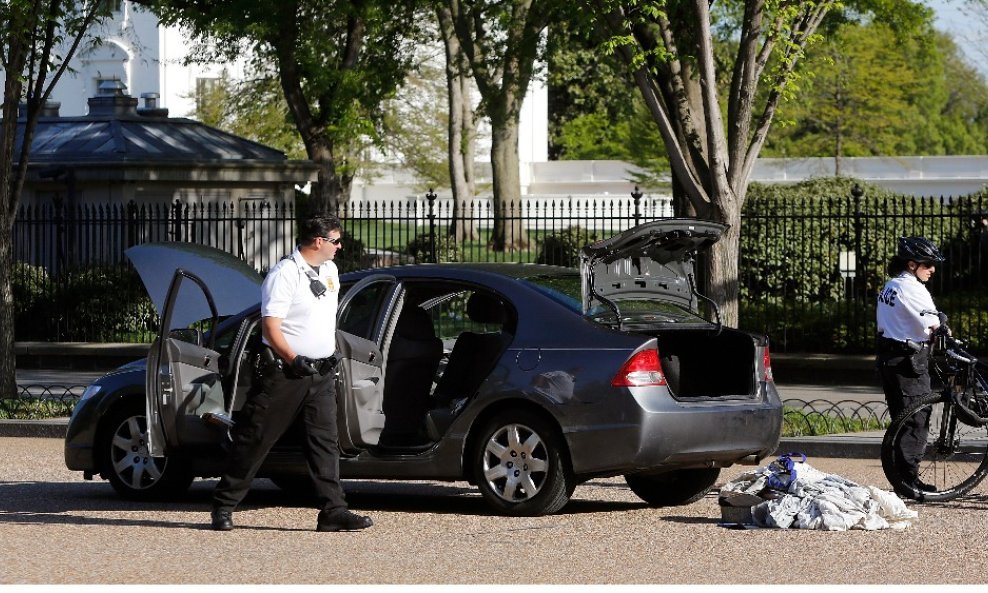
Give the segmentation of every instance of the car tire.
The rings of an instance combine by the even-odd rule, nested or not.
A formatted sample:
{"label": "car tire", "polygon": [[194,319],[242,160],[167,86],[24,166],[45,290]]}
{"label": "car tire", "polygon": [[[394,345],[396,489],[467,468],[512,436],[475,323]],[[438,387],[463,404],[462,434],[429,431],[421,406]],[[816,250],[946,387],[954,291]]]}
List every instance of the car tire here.
{"label": "car tire", "polygon": [[558,430],[536,414],[523,410],[499,413],[483,426],[474,442],[472,463],[475,481],[484,499],[501,514],[520,516],[537,516],[556,512],[564,507],[576,485],[565,459],[565,451]]}
{"label": "car tire", "polygon": [[626,483],[636,495],[652,507],[674,506],[690,504],[699,500],[706,495],[719,477],[720,468],[697,468],[674,470],[658,474],[630,474],[625,476]]}
{"label": "car tire", "polygon": [[169,457],[151,457],[148,452],[147,421],[145,408],[142,402],[130,402],[119,406],[109,413],[103,421],[97,446],[101,462],[101,475],[109,480],[113,488],[121,497],[133,500],[154,500],[177,495],[187,490],[194,477],[180,459]]}

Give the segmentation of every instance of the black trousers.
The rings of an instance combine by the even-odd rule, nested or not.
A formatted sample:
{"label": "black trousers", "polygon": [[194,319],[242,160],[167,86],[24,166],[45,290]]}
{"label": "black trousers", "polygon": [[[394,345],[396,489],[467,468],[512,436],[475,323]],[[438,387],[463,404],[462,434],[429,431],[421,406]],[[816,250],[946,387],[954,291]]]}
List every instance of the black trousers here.
{"label": "black trousers", "polygon": [[[889,411],[892,419],[896,418],[920,398],[932,393],[929,371],[929,349],[924,349],[918,352],[907,353],[892,351],[879,352],[877,362]],[[925,452],[929,429],[930,408],[923,412],[919,412],[913,415],[904,427],[895,454],[901,462],[900,467],[905,468],[904,478],[909,482],[918,478],[918,465]]]}
{"label": "black trousers", "polygon": [[233,445],[227,468],[213,494],[213,510],[233,511],[246,495],[259,468],[272,447],[293,423],[297,416],[302,413],[305,429],[305,457],[321,509],[330,512],[346,508],[346,502],[339,478],[339,451],[334,373],[297,378],[277,363],[266,363],[257,370],[244,409],[232,431]]}

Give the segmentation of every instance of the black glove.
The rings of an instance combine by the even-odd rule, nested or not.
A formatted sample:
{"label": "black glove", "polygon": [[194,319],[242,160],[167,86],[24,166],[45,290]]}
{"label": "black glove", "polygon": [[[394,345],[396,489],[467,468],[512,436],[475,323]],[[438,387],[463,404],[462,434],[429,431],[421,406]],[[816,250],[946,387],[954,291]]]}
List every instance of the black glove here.
{"label": "black glove", "polygon": [[291,369],[297,376],[302,377],[314,375],[320,371],[315,366],[313,360],[305,356],[297,355],[293,360],[291,364]]}
{"label": "black glove", "polygon": [[937,328],[937,332],[939,335],[952,336],[951,331],[948,324],[948,316],[944,313],[938,312],[939,327]]}

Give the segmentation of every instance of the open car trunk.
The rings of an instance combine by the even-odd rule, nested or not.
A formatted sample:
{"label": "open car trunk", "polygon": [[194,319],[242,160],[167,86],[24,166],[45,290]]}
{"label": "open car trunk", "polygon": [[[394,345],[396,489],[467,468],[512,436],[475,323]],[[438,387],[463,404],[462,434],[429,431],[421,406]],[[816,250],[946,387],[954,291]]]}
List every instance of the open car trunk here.
{"label": "open car trunk", "polygon": [[673,396],[678,399],[721,399],[754,397],[757,391],[755,378],[756,346],[751,334],[723,327],[720,332],[699,330],[683,330],[655,332],[661,367]]}

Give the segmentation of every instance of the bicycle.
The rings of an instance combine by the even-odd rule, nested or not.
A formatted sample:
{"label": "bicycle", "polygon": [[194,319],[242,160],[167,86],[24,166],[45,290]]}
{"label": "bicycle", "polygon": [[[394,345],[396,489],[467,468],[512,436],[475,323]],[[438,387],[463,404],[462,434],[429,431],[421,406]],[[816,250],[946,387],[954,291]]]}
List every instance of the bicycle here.
{"label": "bicycle", "polygon": [[[963,341],[951,337],[944,324],[935,334],[931,346],[931,377],[941,385],[940,391],[920,399],[894,419],[886,431],[881,448],[882,467],[888,480],[899,495],[921,502],[949,501],[968,492],[979,484],[988,473],[988,381],[984,376],[988,371],[988,366],[963,349]],[[925,451],[919,463],[919,481],[924,484],[922,489],[902,471],[901,455],[897,455],[900,441],[907,431],[909,420],[929,413],[929,428]]]}

